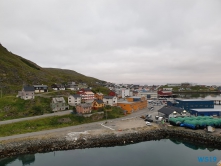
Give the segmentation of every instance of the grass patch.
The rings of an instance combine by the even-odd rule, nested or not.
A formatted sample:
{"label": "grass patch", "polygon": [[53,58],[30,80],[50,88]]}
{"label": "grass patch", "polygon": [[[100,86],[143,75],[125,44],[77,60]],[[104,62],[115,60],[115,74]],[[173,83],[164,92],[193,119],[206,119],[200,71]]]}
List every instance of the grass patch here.
{"label": "grass patch", "polygon": [[49,98],[37,97],[36,96],[34,100],[25,100],[11,96],[7,96],[0,99],[0,120],[8,120],[12,119],[28,117],[32,116],[41,115],[45,113],[50,113],[52,112],[50,106],[51,99]]}
{"label": "grass patch", "polygon": [[[88,117],[78,116],[70,114],[69,115],[57,116],[50,117],[39,119],[25,121],[9,124],[5,124],[0,126],[0,137],[14,135],[18,134],[22,134],[31,132],[35,132],[45,130],[60,128],[65,127],[72,126],[99,121],[106,119],[106,118],[105,114],[103,118],[98,120],[95,116]],[[107,111],[107,119],[111,119],[118,118],[124,116],[123,113],[122,109],[118,107],[112,107],[112,109]]]}
{"label": "grass patch", "polygon": [[[1,125],[0,128],[0,136],[7,136],[11,135],[20,134],[26,133],[39,131],[44,130],[52,129],[64,127],[77,125],[85,123],[89,123],[92,122],[91,118],[79,117],[80,116],[70,115],[65,115],[63,116],[57,116],[44,118],[40,119],[24,121],[10,124]],[[70,120],[66,122],[62,122],[63,119],[68,119]]]}

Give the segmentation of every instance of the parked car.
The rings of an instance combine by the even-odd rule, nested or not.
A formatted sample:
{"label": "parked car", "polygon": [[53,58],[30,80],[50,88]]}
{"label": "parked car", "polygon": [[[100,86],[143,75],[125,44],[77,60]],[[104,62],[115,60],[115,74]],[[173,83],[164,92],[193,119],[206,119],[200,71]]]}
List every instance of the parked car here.
{"label": "parked car", "polygon": [[147,114],[146,117],[147,118],[151,118],[153,116],[151,114]]}
{"label": "parked car", "polygon": [[153,120],[149,118],[146,118],[145,121],[149,122],[153,122]]}
{"label": "parked car", "polygon": [[151,126],[152,124],[151,123],[147,121],[146,124],[147,126]]}

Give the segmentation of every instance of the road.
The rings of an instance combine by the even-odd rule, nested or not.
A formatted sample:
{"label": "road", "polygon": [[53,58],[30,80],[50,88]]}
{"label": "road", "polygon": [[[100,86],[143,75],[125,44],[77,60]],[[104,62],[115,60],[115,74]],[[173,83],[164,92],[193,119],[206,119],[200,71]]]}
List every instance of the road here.
{"label": "road", "polygon": [[[53,133],[57,133],[59,134],[63,132],[81,132],[90,130],[103,129],[106,127],[101,125],[101,124],[105,124],[106,120],[104,120],[105,121],[102,121],[90,123],[74,126],[67,127],[55,129],[49,130],[44,130],[42,131],[29,133],[17,135],[2,137],[0,137],[0,141],[13,139],[27,137],[43,135],[45,135]],[[130,118],[135,118],[140,117],[143,115],[152,114],[153,116],[158,113],[157,112],[162,106],[162,105],[160,106],[154,106],[154,110],[152,111],[151,112],[148,108],[134,112],[133,113],[122,118],[123,117],[109,120],[111,119],[109,119],[106,121],[111,121],[111,123],[124,120]],[[30,117],[29,120],[32,120],[30,118],[33,118],[35,117]],[[56,114],[52,115],[50,116],[55,116]],[[40,118],[44,115],[41,116],[37,118]],[[59,113],[63,113],[65,112],[61,112]],[[20,119],[16,119],[14,120],[18,120]],[[28,119],[24,118],[21,118],[24,119]],[[46,116],[45,114],[44,116]]]}
{"label": "road", "polygon": [[72,111],[73,110],[65,110],[67,111],[58,112],[47,114],[36,116],[24,118],[15,119],[3,121],[0,121],[0,125],[5,124],[13,123],[22,121],[31,120],[42,118],[46,117],[59,116],[70,114]]}

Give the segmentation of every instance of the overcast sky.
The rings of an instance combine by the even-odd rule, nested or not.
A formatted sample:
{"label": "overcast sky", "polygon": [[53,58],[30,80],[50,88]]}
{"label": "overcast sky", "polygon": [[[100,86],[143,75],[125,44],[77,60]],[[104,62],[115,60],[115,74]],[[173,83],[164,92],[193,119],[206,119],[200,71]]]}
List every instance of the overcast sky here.
{"label": "overcast sky", "polygon": [[201,84],[214,84],[221,85],[221,79],[220,75],[221,67],[221,0],[111,0],[0,0],[0,43],[10,51],[34,62],[43,67],[50,67],[74,70],[82,74],[110,82],[121,83],[148,84],[159,84],[189,82]]}

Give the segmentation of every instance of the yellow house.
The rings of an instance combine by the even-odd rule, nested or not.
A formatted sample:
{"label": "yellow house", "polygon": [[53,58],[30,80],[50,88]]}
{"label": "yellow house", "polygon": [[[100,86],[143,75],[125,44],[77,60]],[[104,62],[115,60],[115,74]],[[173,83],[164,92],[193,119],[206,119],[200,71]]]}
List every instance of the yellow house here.
{"label": "yellow house", "polygon": [[101,100],[94,100],[92,104],[92,108],[96,110],[97,109],[104,107],[104,102]]}
{"label": "yellow house", "polygon": [[136,111],[143,109],[147,107],[147,101],[145,97],[141,97],[133,96],[134,97],[130,97],[126,98],[126,101],[118,101],[117,105],[121,107],[122,109],[127,111],[128,115],[129,114],[133,112]]}

